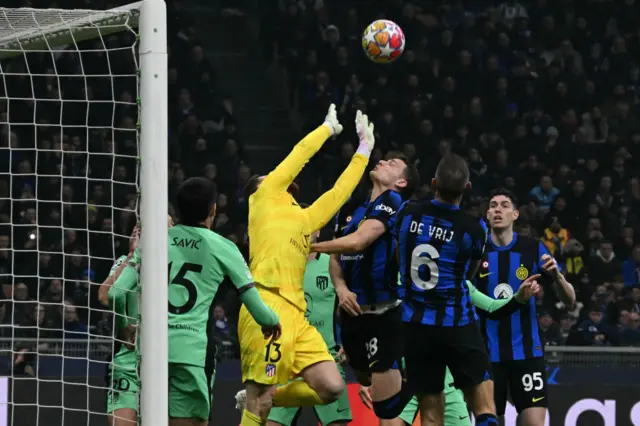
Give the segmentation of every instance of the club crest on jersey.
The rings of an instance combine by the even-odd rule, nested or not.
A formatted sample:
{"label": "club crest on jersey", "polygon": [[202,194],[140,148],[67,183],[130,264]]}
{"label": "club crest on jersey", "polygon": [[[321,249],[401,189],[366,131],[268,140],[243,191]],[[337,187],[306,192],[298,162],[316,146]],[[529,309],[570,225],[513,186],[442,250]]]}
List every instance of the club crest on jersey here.
{"label": "club crest on jersey", "polygon": [[318,289],[323,291],[327,289],[328,287],[328,277],[324,276],[317,276],[316,279],[316,285]]}
{"label": "club crest on jersey", "polygon": [[522,265],[516,270],[516,277],[520,280],[524,280],[529,276],[529,272],[527,268]]}
{"label": "club crest on jersey", "polygon": [[507,299],[513,296],[514,293],[512,288],[509,284],[503,283],[499,283],[495,288],[493,292],[494,298],[497,299]]}
{"label": "club crest on jersey", "polygon": [[345,220],[346,223],[348,223],[352,220],[352,216],[347,216]]}
{"label": "club crest on jersey", "polygon": [[484,261],[483,263],[482,261],[482,268],[486,268],[485,269],[489,267],[489,263],[488,261]]}
{"label": "club crest on jersey", "polygon": [[276,365],[274,364],[267,364],[265,371],[266,376],[269,377],[274,377],[276,373]]}

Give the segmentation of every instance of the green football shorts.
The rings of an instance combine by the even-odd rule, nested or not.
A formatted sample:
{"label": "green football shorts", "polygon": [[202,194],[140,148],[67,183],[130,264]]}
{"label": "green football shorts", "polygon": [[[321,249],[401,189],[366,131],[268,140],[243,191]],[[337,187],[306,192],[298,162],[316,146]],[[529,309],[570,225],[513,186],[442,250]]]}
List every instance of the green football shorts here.
{"label": "green football shorts", "polygon": [[139,383],[137,372],[134,363],[131,368],[127,368],[121,365],[115,367],[113,364],[108,367],[107,384],[109,388],[107,395],[107,413],[111,413],[119,409],[129,408],[138,411]]}
{"label": "green football shorts", "polygon": [[[320,405],[313,407],[317,418],[323,426],[336,422],[351,422],[352,416],[348,395],[345,382],[343,392],[338,400],[326,405]],[[301,409],[300,407],[273,407],[267,420],[278,423],[284,426],[290,426],[297,417]],[[341,374],[345,379],[345,374],[342,367],[338,365]]]}
{"label": "green football shorts", "polygon": [[[457,391],[446,393],[444,422],[445,426],[471,426],[471,422],[469,414],[462,391],[456,390]],[[411,426],[418,414],[418,403],[416,398],[414,396],[407,405],[399,417],[408,425]]]}
{"label": "green football shorts", "polygon": [[209,419],[212,401],[212,397],[215,374],[215,368],[208,369],[204,367],[175,363],[169,363],[169,416],[172,418],[197,418],[205,421]]}

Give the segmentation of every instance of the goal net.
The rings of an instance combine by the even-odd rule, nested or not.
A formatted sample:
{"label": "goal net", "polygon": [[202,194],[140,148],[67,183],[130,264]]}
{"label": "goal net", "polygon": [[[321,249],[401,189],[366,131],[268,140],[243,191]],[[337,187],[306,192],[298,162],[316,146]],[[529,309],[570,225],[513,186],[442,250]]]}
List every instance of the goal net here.
{"label": "goal net", "polygon": [[[162,334],[162,307],[146,315],[151,321],[147,333],[139,314],[122,319],[102,296],[99,285],[108,277],[116,259],[129,252],[129,235],[136,224],[142,224],[141,257],[163,261],[166,257],[166,41],[166,19],[163,1],[144,1],[104,11],[18,8],[0,8],[0,282],[0,425],[107,425],[107,410],[133,404],[143,424],[161,424],[167,413],[145,416],[145,408],[136,407],[145,387],[166,393],[166,374],[158,365],[166,364],[166,339]],[[145,344],[160,359],[156,367],[143,365],[145,341],[149,342],[149,334],[154,334],[155,344]],[[127,313],[140,312],[139,292],[135,291],[125,298]],[[162,271],[154,273],[143,265],[139,282],[163,279]],[[114,357],[123,344],[127,340],[128,358]],[[153,402],[160,411],[167,404],[162,395]],[[156,377],[144,380],[150,367],[156,370]],[[167,300],[162,285],[155,297]],[[142,300],[142,312],[150,304]],[[141,188],[151,194],[144,199]],[[135,329],[140,330],[139,337],[132,336]]]}

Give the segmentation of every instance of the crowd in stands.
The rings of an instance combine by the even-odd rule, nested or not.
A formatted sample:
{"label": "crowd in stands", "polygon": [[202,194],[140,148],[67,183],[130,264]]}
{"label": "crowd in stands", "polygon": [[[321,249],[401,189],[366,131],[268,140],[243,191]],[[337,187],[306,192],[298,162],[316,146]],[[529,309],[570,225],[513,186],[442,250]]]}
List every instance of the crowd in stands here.
{"label": "crowd in stands", "polygon": [[[468,159],[473,185],[463,207],[477,216],[485,213],[489,189],[505,186],[517,194],[520,212],[517,231],[541,239],[561,264],[578,295],[578,306],[568,310],[548,291],[538,295],[539,321],[545,342],[550,345],[640,345],[640,0],[423,1],[283,0],[261,3],[260,40],[264,45],[265,58],[287,75],[290,108],[296,111],[305,132],[320,124],[329,102],[337,103],[342,121],[350,124],[357,109],[367,112],[376,126],[376,145],[372,164],[391,150],[403,151],[419,168],[424,183],[413,197],[421,199],[433,196],[428,183],[441,156],[451,151]],[[107,49],[133,43],[130,32],[82,43],[98,51],[80,56],[72,48],[56,57],[38,53],[0,63],[0,273],[4,300],[0,305],[0,338],[86,338],[87,334],[111,336],[112,317],[97,301],[97,284],[105,279],[114,260],[126,251],[137,208],[136,80],[131,51]],[[222,90],[192,22],[179,0],[169,0],[170,198],[186,178],[203,175],[216,182],[219,192],[215,230],[235,242],[247,254],[246,209],[241,190],[252,173],[244,153],[231,95]],[[401,60],[387,67],[366,60],[359,41],[364,27],[379,16],[396,21],[404,30],[408,44]],[[347,164],[355,149],[355,133],[346,131],[336,140],[328,143],[312,164],[320,187],[327,189]],[[216,301],[214,335],[229,356],[237,356],[236,317],[239,303],[231,286],[223,286]],[[225,15],[244,20],[240,8]],[[118,100],[117,108],[101,103],[96,100]],[[106,65],[117,78],[103,77]]]}
{"label": "crowd in stands", "polygon": [[[558,260],[577,291],[579,303],[569,311],[548,291],[538,295],[541,328],[547,345],[640,345],[640,79],[640,2],[635,0],[407,1],[362,2],[335,0],[282,1],[264,10],[263,36],[276,47],[266,49],[286,69],[292,103],[303,117],[305,131],[319,123],[329,102],[338,104],[343,122],[350,123],[357,109],[366,111],[376,124],[376,150],[373,162],[390,150],[401,150],[419,167],[424,183],[415,197],[421,199],[432,197],[429,181],[441,156],[452,151],[468,159],[473,187],[463,205],[475,215],[485,214],[489,189],[504,186],[518,195],[520,214],[516,231],[542,240]],[[360,42],[363,29],[376,18],[392,19],[403,28],[408,43],[402,59],[389,66],[371,64],[363,53]],[[344,131],[338,142],[329,144],[316,170],[331,170],[320,178],[325,186],[330,185],[354,152],[354,135]]]}

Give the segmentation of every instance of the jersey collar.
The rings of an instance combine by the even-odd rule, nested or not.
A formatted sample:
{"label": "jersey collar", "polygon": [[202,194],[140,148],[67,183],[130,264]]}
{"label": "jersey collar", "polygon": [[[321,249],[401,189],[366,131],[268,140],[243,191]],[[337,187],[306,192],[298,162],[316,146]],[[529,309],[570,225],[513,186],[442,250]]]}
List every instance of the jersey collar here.
{"label": "jersey collar", "polygon": [[453,204],[449,204],[441,202],[435,199],[432,199],[430,202],[435,205],[439,207],[445,208],[451,210],[458,210],[461,208],[457,205]]}
{"label": "jersey collar", "polygon": [[515,232],[513,232],[513,236],[512,240],[508,245],[504,246],[499,246],[494,243],[490,235],[488,239],[490,244],[495,250],[500,251],[510,250],[515,244],[517,240],[518,234]]}

